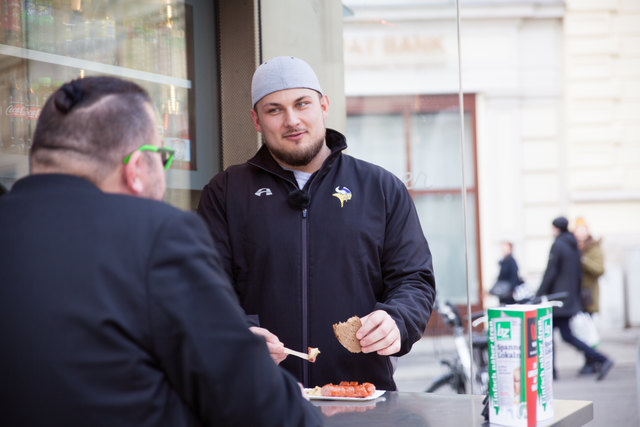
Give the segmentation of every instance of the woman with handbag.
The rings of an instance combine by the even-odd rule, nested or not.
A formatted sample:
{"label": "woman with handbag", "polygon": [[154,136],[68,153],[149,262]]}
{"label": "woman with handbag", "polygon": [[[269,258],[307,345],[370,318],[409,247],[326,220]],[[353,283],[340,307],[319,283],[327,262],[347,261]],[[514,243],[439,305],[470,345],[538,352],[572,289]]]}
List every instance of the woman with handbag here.
{"label": "woman with handbag", "polygon": [[496,282],[490,290],[490,294],[497,296],[501,305],[507,304],[511,304],[516,302],[513,296],[513,293],[516,287],[523,283],[519,276],[518,266],[512,254],[513,246],[511,242],[507,241],[501,241],[501,250],[504,257],[499,261],[500,269]]}

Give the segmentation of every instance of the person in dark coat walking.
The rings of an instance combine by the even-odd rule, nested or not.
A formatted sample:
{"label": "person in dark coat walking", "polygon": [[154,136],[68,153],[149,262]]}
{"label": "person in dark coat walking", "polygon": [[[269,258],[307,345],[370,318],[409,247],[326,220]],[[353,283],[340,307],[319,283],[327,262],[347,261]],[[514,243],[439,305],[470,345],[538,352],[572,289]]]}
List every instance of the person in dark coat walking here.
{"label": "person in dark coat walking", "polygon": [[[598,367],[597,380],[602,380],[610,370],[613,365],[613,361],[574,336],[570,328],[569,322],[572,316],[581,310],[580,294],[582,274],[581,257],[576,240],[573,234],[568,231],[568,220],[562,216],[552,220],[552,230],[555,240],[551,247],[547,267],[544,274],[542,282],[537,292],[538,296],[561,292],[567,292],[568,296],[563,302],[563,307],[553,307],[553,324],[560,332],[563,340],[583,353],[587,359],[595,362]],[[554,362],[553,375],[555,380],[557,376]]]}

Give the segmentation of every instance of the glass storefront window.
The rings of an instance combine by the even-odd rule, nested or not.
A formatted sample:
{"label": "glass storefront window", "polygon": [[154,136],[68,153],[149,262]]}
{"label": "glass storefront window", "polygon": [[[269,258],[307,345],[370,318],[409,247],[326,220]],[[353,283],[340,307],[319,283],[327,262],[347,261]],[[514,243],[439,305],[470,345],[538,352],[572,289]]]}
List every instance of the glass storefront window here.
{"label": "glass storefront window", "polygon": [[[465,241],[462,197],[462,177],[460,136],[460,116],[457,108],[446,108],[439,112],[417,113],[411,115],[411,150],[412,158],[411,179],[408,184],[413,195],[425,234],[429,239],[432,251],[438,256],[434,256],[434,268],[446,282],[438,289],[439,299],[466,305],[467,293],[466,284],[467,280],[465,258],[460,256],[463,247],[458,244]],[[477,192],[475,185],[475,163],[472,122],[471,114],[464,115],[465,135],[465,183],[467,195],[467,220],[470,290],[471,304],[478,304],[480,299],[478,295],[480,279],[477,259],[479,255],[479,242],[477,238],[476,219]]]}
{"label": "glass storefront window", "polygon": [[[404,182],[414,199],[424,232],[431,246],[438,280],[438,297],[463,305],[467,302],[464,221],[464,209],[462,201],[461,131],[460,126],[459,101],[457,95],[417,95],[413,96],[360,96],[347,98],[347,129],[348,153],[383,167],[393,173]],[[467,196],[467,228],[469,241],[470,301],[474,306],[480,305],[480,247],[478,231],[475,143],[475,96],[466,94],[464,119],[465,133],[465,184]]]}
{"label": "glass storefront window", "polygon": [[381,115],[362,114],[347,117],[348,153],[383,167],[396,175],[399,179],[404,179],[407,172],[407,154],[404,144],[404,124],[402,115]]}
{"label": "glass storefront window", "polygon": [[5,0],[0,7],[0,70],[0,100],[2,115],[0,125],[0,183],[9,188],[16,179],[28,173],[27,156],[35,124],[42,106],[51,93],[66,81],[90,75],[112,75],[136,81],[150,93],[165,146],[176,149],[176,156],[171,168],[179,170],[195,170],[198,166],[195,145],[195,126],[193,113],[193,55],[189,51],[192,38],[192,8],[182,1],[160,0],[133,2],[114,0]]}
{"label": "glass storefront window", "polygon": [[[344,35],[345,92],[347,99],[347,137],[349,153],[381,166],[392,172],[404,182],[413,198],[426,236],[431,246],[437,280],[438,299],[451,301],[462,306],[471,303],[474,311],[482,308],[482,286],[476,145],[476,97],[472,92],[461,97],[456,2],[412,1],[399,4],[386,0],[351,0],[343,2],[349,12],[343,19]],[[464,115],[460,114],[462,100]]]}
{"label": "glass storefront window", "polygon": [[[436,273],[438,297],[441,301],[449,301],[462,305],[466,304],[467,297],[466,282],[467,282],[464,249],[459,243],[464,241],[464,219],[460,191],[446,194],[441,193],[429,194],[424,193],[414,196],[414,200],[421,222],[425,236],[427,236],[434,259],[434,269]],[[477,289],[479,277],[478,272],[477,252],[474,247],[477,243],[477,233],[475,225],[475,208],[476,196],[468,193],[467,200],[467,209],[469,241],[470,248],[469,255],[469,268],[471,272],[469,285],[472,290]],[[470,302],[473,306],[479,303],[479,297],[476,292],[472,292]]]}
{"label": "glass storefront window", "polygon": [[[449,189],[460,189],[462,185],[462,177],[460,161],[461,157],[459,139],[460,141],[460,117],[456,107],[456,111],[446,111],[411,114],[411,141],[412,165],[411,169],[416,178],[413,183],[412,188]],[[474,186],[474,168],[472,156],[467,156],[465,160],[466,164],[466,186]],[[465,117],[466,153],[473,154],[469,136],[474,134],[471,131],[471,119],[468,113]]]}

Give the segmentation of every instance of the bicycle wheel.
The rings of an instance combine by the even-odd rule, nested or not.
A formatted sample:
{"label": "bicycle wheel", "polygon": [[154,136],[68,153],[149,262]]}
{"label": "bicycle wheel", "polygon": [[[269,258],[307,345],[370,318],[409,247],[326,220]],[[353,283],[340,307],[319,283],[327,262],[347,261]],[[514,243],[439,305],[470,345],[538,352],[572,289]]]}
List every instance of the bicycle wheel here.
{"label": "bicycle wheel", "polygon": [[466,388],[464,378],[460,378],[458,374],[451,372],[446,374],[445,374],[435,380],[425,391],[426,392],[431,393],[436,391],[445,385],[449,385],[456,393],[461,394],[466,394]]}
{"label": "bicycle wheel", "polygon": [[437,390],[443,386],[451,383],[453,379],[454,375],[453,373],[448,373],[444,375],[436,379],[436,380],[424,391],[429,393],[437,391]]}

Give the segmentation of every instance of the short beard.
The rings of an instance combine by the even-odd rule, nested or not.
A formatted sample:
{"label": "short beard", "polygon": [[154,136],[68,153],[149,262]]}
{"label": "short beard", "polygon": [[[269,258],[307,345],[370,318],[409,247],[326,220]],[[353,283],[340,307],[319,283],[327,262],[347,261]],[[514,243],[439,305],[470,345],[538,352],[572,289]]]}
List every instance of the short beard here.
{"label": "short beard", "polygon": [[311,145],[303,149],[290,152],[272,147],[270,143],[265,139],[265,144],[274,158],[286,165],[296,167],[306,166],[316,157],[323,147],[325,141],[325,137],[324,135]]}

